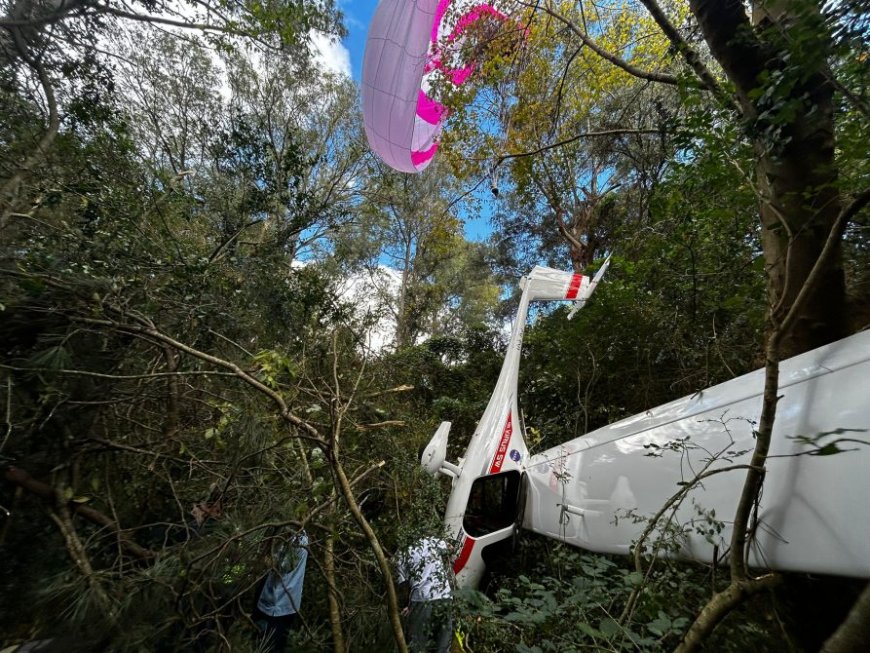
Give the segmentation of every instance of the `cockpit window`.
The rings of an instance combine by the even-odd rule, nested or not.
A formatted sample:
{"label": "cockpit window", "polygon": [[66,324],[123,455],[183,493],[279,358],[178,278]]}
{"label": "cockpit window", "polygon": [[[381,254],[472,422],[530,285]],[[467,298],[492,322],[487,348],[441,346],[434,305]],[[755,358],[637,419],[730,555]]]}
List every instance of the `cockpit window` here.
{"label": "cockpit window", "polygon": [[510,527],[514,524],[517,517],[521,476],[518,471],[513,470],[499,474],[481,477],[475,480],[472,486],[463,522],[464,531],[473,537],[478,537]]}

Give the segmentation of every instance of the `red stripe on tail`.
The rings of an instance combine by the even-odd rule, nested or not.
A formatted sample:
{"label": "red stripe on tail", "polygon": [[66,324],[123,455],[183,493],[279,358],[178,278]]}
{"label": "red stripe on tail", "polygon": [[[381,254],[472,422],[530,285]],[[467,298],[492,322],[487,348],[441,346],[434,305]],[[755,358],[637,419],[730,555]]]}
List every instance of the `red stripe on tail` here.
{"label": "red stripe on tail", "polygon": [[582,282],[583,275],[579,274],[573,274],[565,299],[572,300],[576,299],[578,293]]}

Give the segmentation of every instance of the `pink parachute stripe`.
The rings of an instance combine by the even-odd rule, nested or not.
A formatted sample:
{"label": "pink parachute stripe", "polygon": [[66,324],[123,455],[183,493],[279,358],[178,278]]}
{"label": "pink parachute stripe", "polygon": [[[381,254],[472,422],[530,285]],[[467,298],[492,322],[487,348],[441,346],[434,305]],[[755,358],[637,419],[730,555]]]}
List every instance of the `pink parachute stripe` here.
{"label": "pink parachute stripe", "polygon": [[375,12],[369,31],[362,70],[362,100],[366,135],[373,150],[390,166],[403,172],[416,172],[423,169],[411,159],[415,131],[417,107],[427,56],[430,49],[432,27],[439,0],[381,0]]}
{"label": "pink parachute stripe", "polygon": [[449,32],[442,23],[452,2],[462,3],[464,0],[380,0],[369,30],[363,65],[362,84],[362,101],[366,135],[372,149],[392,168],[406,172],[420,172],[430,163],[436,152],[441,129],[448,112],[446,107],[426,94],[424,78],[438,70],[453,84],[462,85],[476,69],[476,63],[457,62],[453,65],[446,63],[448,58],[438,48],[439,35],[447,32],[447,42],[456,43],[469,26],[487,15],[503,21],[508,18],[487,3],[475,5],[461,15]]}
{"label": "pink parachute stripe", "polygon": [[439,102],[428,97],[425,92],[420,89],[417,106],[417,114],[420,118],[433,125],[437,125],[443,120],[447,113],[447,108]]}
{"label": "pink parachute stripe", "polygon": [[447,38],[448,43],[454,41],[470,26],[485,16],[489,16],[503,22],[508,20],[507,16],[490,5],[486,4],[481,4],[474,7],[459,18],[456,25]]}
{"label": "pink parachute stripe", "polygon": [[[483,18],[490,17],[505,23],[509,18],[504,14],[488,4],[478,4],[460,16],[454,28],[446,37],[446,43],[454,43],[461,38],[468,28]],[[457,68],[452,68],[444,62],[444,58],[440,52],[435,53],[426,68],[439,69],[454,86],[461,86],[474,73],[477,67],[476,61]]]}
{"label": "pink parachute stripe", "polygon": [[428,150],[420,152],[421,151],[411,151],[411,158],[414,164],[419,169],[424,165],[431,161],[438,149],[438,144],[434,143]]}
{"label": "pink parachute stripe", "polygon": [[462,68],[451,70],[444,70],[443,72],[454,86],[460,86],[466,82],[467,80],[476,69],[475,64],[470,64]]}
{"label": "pink parachute stripe", "polygon": [[439,28],[451,0],[440,0],[435,15],[435,19],[432,26],[430,39],[432,43],[437,43],[438,39]]}

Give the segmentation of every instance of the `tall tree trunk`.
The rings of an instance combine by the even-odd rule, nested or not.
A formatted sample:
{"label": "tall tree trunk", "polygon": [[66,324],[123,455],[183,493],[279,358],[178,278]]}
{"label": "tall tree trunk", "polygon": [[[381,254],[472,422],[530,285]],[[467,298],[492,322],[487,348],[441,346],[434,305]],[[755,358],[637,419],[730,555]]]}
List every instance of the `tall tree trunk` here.
{"label": "tall tree trunk", "polygon": [[[690,5],[712,53],[734,85],[737,100],[756,154],[755,170],[762,229],[761,241],[766,265],[770,306],[763,408],[755,447],[734,518],[730,554],[731,581],[728,588],[712,597],[687,632],[677,651],[687,653],[697,650],[724,616],[746,596],[779,582],[777,574],[752,579],[747,568],[746,551],[750,541],[749,522],[761,491],[778,402],[779,361],[842,337],[846,333],[844,276],[840,260],[840,239],[843,215],[835,162],[832,88],[824,77],[828,38],[816,4],[783,1],[760,4],[751,24],[742,0],[690,0]],[[791,42],[791,29],[803,51],[797,53]]]}
{"label": "tall tree trunk", "polygon": [[334,653],[346,653],[346,646],[341,621],[341,612],[338,591],[336,583],[334,546],[335,540],[334,534],[330,532],[326,539],[324,553],[324,569],[328,586],[328,599],[330,624],[332,635]]}
{"label": "tall tree trunk", "polygon": [[[740,0],[689,0],[712,53],[736,88],[736,95],[756,151],[756,170],[762,227],[762,245],[768,273],[768,294],[775,320],[785,315],[807,278],[824,245],[841,207],[834,151],[832,88],[825,75],[828,35],[822,27],[817,8],[808,8],[807,3],[784,5],[771,12],[756,13],[757,25],[752,25]],[[784,359],[846,336],[846,300],[844,276],[838,251],[789,333],[784,335],[779,356]],[[807,57],[802,57],[800,70],[795,70],[785,35],[791,29],[800,29],[802,47],[819,52],[812,68],[808,68]],[[775,89],[773,79],[784,79]],[[764,86],[769,93],[753,92]]]}
{"label": "tall tree trunk", "polygon": [[412,344],[409,303],[410,286],[411,282],[412,250],[412,241],[409,236],[405,242],[401,282],[398,299],[396,333],[395,337],[397,349],[402,349]]}
{"label": "tall tree trunk", "polygon": [[845,621],[823,645],[820,653],[861,653],[866,651],[870,640],[870,584],[868,584],[851,610]]}
{"label": "tall tree trunk", "polygon": [[[837,184],[837,170],[834,158],[833,111],[832,89],[817,70],[805,84],[792,91],[808,98],[799,104],[802,109],[784,130],[781,150],[770,153],[768,143],[755,141],[759,155],[756,167],[758,182],[761,192],[762,245],[768,270],[768,291],[775,318],[781,319],[790,307],[819,256],[842,206]],[[838,244],[834,264],[826,269],[790,331],[782,341],[780,355],[784,359],[846,336],[846,300],[844,276]]]}

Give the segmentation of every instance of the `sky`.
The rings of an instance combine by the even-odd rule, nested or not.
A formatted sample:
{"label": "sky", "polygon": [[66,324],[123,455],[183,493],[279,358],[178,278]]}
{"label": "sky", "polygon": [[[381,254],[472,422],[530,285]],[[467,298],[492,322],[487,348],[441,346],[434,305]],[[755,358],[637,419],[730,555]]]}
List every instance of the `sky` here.
{"label": "sky", "polygon": [[352,76],[354,80],[359,81],[360,79],[367,30],[377,5],[377,0],[341,0],[339,4],[345,16],[345,23],[349,33],[342,44],[349,54]]}
{"label": "sky", "polygon": [[325,37],[317,34],[313,35],[314,44],[317,48],[320,61],[325,68],[350,76],[359,83],[364,52],[367,29],[377,5],[377,0],[339,0],[338,4],[345,17],[345,24],[348,30],[348,35],[340,42],[331,42]]}
{"label": "sky", "polygon": [[[314,36],[315,44],[319,51],[319,58],[325,68],[351,76],[358,84],[360,81],[367,31],[377,5],[377,0],[338,0],[338,5],[344,15],[348,34],[340,43],[332,42],[321,36]],[[483,213],[479,215],[461,214],[465,227],[465,237],[471,240],[486,240],[492,232],[489,217],[492,211],[492,206],[485,206]]]}

